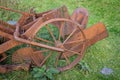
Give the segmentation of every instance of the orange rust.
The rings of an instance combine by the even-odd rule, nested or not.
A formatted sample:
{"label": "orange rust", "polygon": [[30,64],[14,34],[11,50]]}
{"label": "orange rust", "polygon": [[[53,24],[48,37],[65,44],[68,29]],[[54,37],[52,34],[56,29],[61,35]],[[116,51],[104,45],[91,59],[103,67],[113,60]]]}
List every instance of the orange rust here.
{"label": "orange rust", "polygon": [[1,24],[0,25],[0,30],[10,34],[13,34],[14,32],[14,30]]}
{"label": "orange rust", "polygon": [[[55,57],[54,57],[56,60],[54,66],[60,71],[62,71],[70,69],[76,65],[82,58],[87,47],[88,47],[100,40],[108,36],[106,29],[103,23],[98,23],[87,29],[85,29],[88,21],[88,14],[87,10],[83,8],[79,8],[75,10],[71,16],[69,14],[66,6],[63,6],[59,8],[40,13],[35,13],[34,11],[26,12],[22,12],[17,10],[13,10],[8,8],[2,7],[0,5],[0,8],[14,12],[20,13],[22,15],[21,16],[16,25],[11,25],[7,23],[0,20],[0,37],[1,37],[7,40],[2,42],[4,43],[0,44],[0,55],[1,55],[4,57],[2,58],[7,57],[4,54],[7,50],[12,49],[12,48],[22,44],[26,44],[30,46],[34,46],[38,47],[43,48],[45,49],[45,52],[40,50],[39,52],[36,47],[35,50],[31,47],[27,47],[19,49],[13,53],[12,58],[12,62],[15,63],[27,63],[42,67],[41,66],[55,53],[52,53],[52,51],[55,51],[59,54]],[[41,28],[44,28],[44,26],[46,26],[46,29],[53,40],[52,42],[48,40],[41,38],[38,37],[36,33],[38,33]],[[8,66],[9,70],[7,71],[6,72],[7,68],[6,66],[0,66],[0,69],[2,73],[8,72],[12,70],[17,70],[19,65],[18,66],[14,65],[16,66]],[[47,26],[45,25],[50,25],[49,24],[53,25],[58,28],[59,34],[57,39],[52,30],[49,26]],[[66,63],[65,64],[67,65],[62,66],[58,66],[59,62],[62,59],[60,58],[64,58]],[[75,58],[72,62],[68,59],[75,55],[77,55],[76,60]],[[48,51],[48,54],[43,56],[44,52],[45,54],[47,49],[48,50],[52,50],[50,52]],[[41,42],[37,42],[36,39],[40,41]],[[28,71],[28,67],[27,65],[27,69]],[[22,65],[19,66],[23,67]],[[61,39],[62,37],[63,41]],[[2,68],[3,70],[3,71],[1,70]]]}
{"label": "orange rust", "polygon": [[0,45],[0,54],[5,52],[10,49],[14,47],[22,44],[23,43],[18,42],[14,40],[10,40]]}
{"label": "orange rust", "polygon": [[14,65],[0,65],[0,73],[4,73],[2,74],[7,73],[13,71],[19,70],[23,70],[28,71],[30,67],[30,64],[18,64]]}
{"label": "orange rust", "polygon": [[31,47],[24,47],[26,48],[22,48],[13,53],[12,58],[12,62],[16,64],[17,62],[17,64],[20,63],[18,64],[23,63],[31,63],[31,61],[33,65],[34,64],[38,66],[39,66],[39,65],[44,58],[44,57],[41,52],[34,51]]}
{"label": "orange rust", "polygon": [[[79,52],[81,51],[82,43],[85,42],[86,44],[86,48],[96,43],[96,42],[105,38],[109,35],[108,34],[107,32],[104,24],[100,22],[101,23],[98,23],[84,30],[83,31],[86,37],[86,41],[82,40],[81,33],[82,32],[76,32],[74,36],[69,39],[70,40],[66,42],[64,46],[71,50]],[[73,55],[75,54],[67,53],[66,52],[66,56],[68,56],[68,57]]]}
{"label": "orange rust", "polygon": [[4,53],[2,53],[0,58],[0,62],[4,61],[7,57],[8,56]]}
{"label": "orange rust", "polygon": [[11,39],[13,39],[13,36],[12,35],[5,32],[1,30],[0,31],[0,36],[3,37]]}

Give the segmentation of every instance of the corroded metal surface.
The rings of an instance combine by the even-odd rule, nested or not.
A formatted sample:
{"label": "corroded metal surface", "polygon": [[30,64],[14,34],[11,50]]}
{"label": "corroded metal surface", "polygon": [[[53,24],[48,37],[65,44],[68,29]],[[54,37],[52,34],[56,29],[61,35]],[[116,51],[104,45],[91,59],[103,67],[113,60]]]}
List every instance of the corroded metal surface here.
{"label": "corroded metal surface", "polygon": [[23,63],[31,63],[35,65],[39,66],[39,65],[42,61],[44,59],[44,55],[43,57],[42,52],[38,51],[34,51],[31,47],[24,47],[26,48],[22,48],[13,53],[12,58],[12,62],[16,64],[20,63],[18,64]]}
{"label": "corroded metal surface", "polygon": [[[30,10],[30,12],[23,12],[16,10],[14,10],[0,6],[1,9],[3,9],[21,14],[21,16],[15,25],[12,25],[0,20],[0,39],[4,39],[6,41],[3,41],[0,45],[0,54],[1,56],[0,61],[3,61],[7,56],[5,53],[6,51],[11,49],[14,47],[19,46],[23,44],[29,47],[23,47],[15,51],[12,56],[12,60],[13,64],[20,63],[20,64],[25,63],[41,67],[43,65],[48,61],[52,59],[54,59],[53,63],[50,63],[60,71],[64,71],[70,69],[76,65],[82,58],[87,47],[88,47],[100,40],[103,39],[108,36],[105,26],[103,23],[98,23],[87,29],[86,28],[88,20],[88,13],[86,9],[84,8],[79,8],[75,10],[71,16],[69,14],[66,6],[63,6],[59,8],[40,13],[35,13],[33,9]],[[18,69],[18,66],[25,67],[22,65],[10,65],[12,66],[5,65],[1,65],[0,68],[0,73],[3,73]],[[47,36],[45,35],[50,35],[51,38],[47,39],[41,37],[43,36]],[[44,31],[43,31],[44,35],[40,36],[40,32],[42,32],[41,30],[46,30]],[[60,65],[62,61],[62,59],[65,60],[63,65]],[[58,35],[56,36],[55,32],[58,32]],[[59,30],[54,32],[54,29],[55,29]],[[77,57],[73,59],[72,58],[73,56]],[[54,27],[52,30],[51,26]],[[28,70],[28,65],[26,69]],[[54,56],[54,57],[51,56],[55,55]]]}
{"label": "corroded metal surface", "polygon": [[88,11],[84,8],[77,8],[73,13],[71,17],[71,19],[77,22],[82,25],[82,28],[85,29],[87,25],[88,19]]}
{"label": "corroded metal surface", "polygon": [[0,57],[0,62],[1,62],[7,58],[7,55],[4,53],[2,53]]}
{"label": "corroded metal surface", "polygon": [[30,64],[18,64],[16,65],[0,65],[0,73],[6,73],[16,70],[23,70],[28,71],[30,67]]}
{"label": "corroded metal surface", "polygon": [[[97,43],[96,42],[101,40],[102,39],[103,39],[108,36],[105,26],[103,23],[99,22],[100,23],[95,24],[92,26],[88,28],[83,30],[84,34],[85,32],[86,40],[86,48],[92,45],[93,44]],[[85,41],[83,39],[82,41],[81,32],[76,32],[74,36],[69,39],[64,45],[65,46],[69,49],[75,51],[79,52],[82,50],[80,49],[82,46],[83,45],[78,43],[83,42]],[[75,54],[67,53],[66,56],[68,56],[68,57],[73,55]]]}

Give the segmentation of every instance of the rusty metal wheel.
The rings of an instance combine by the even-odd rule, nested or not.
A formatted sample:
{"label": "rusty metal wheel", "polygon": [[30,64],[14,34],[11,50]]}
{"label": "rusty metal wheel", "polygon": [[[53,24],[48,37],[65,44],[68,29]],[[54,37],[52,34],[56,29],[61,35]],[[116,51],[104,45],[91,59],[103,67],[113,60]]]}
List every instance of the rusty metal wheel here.
{"label": "rusty metal wheel", "polygon": [[[44,63],[45,64],[49,67],[50,66],[56,67],[59,71],[64,71],[70,69],[78,63],[82,57],[85,50],[85,36],[81,28],[81,25],[69,19],[61,18],[57,18],[55,19],[51,19],[47,21],[40,25],[41,26],[40,30],[36,33],[34,40],[35,41],[36,41],[43,44],[57,48],[65,50],[63,51],[59,51],[55,50],[57,51],[49,50],[47,48],[48,52],[43,53],[43,54],[45,57],[43,61],[42,61],[40,65],[41,67]],[[47,49],[45,48],[40,48],[36,47],[41,50],[45,50]],[[80,34],[76,36],[78,37],[73,37],[77,34],[75,33],[79,33]]]}

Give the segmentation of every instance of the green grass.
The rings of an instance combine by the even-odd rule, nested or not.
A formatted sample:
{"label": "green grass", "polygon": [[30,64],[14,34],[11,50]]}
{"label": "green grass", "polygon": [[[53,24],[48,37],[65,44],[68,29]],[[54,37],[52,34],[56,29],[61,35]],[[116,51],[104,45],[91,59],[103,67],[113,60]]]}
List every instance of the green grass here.
{"label": "green grass", "polygon": [[[18,9],[24,11],[30,10],[28,9],[31,7],[35,7],[36,11],[39,12],[45,11],[51,9],[65,5],[67,6],[70,14],[72,14],[72,11],[78,7],[84,7],[88,9],[89,13],[89,18],[88,27],[100,21],[101,22],[102,22],[106,25],[109,35],[107,38],[99,42],[92,46],[87,49],[84,58],[81,60],[84,61],[90,68],[90,72],[86,74],[84,74],[84,72],[80,70],[75,67],[72,69],[68,71],[63,72],[55,76],[56,80],[120,80],[120,40],[120,1],[118,0],[99,0],[101,1],[95,0],[19,0],[8,0],[11,1],[15,1],[17,2],[13,4],[11,3],[10,2],[8,6],[11,8]],[[0,80],[34,80],[29,72],[18,71],[17,73],[16,71],[11,73],[5,74],[1,74],[0,76]],[[107,77],[101,74],[100,71],[105,66],[113,69],[113,74],[108,76]],[[4,15],[0,15],[0,19],[1,18],[4,20],[8,20],[9,18]],[[11,16],[11,18],[15,18],[16,20],[16,16]],[[5,13],[8,15],[9,15],[9,13]]]}

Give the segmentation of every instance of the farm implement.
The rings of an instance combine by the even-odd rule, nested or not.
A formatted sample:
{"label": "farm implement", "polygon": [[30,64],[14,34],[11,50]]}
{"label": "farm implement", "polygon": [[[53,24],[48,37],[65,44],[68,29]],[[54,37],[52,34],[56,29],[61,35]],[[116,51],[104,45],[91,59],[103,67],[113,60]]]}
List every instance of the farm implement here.
{"label": "farm implement", "polygon": [[[20,14],[21,16],[17,22],[15,23],[17,24],[11,24],[6,22],[2,20],[0,20],[0,62],[2,62],[6,60],[8,56],[7,51],[12,49],[15,51],[14,52],[10,54],[12,55],[11,60],[12,64],[10,64],[0,65],[0,73],[4,73],[15,70],[28,70],[32,66],[36,66],[40,67],[44,65],[45,65],[49,68],[51,65],[60,71],[63,71],[68,70],[74,67],[81,60],[84,55],[86,49],[98,41],[103,39],[107,37],[108,36],[107,31],[104,24],[100,22],[95,24],[92,26],[88,28],[86,28],[88,21],[88,11],[84,8],[79,8],[74,11],[71,16],[70,16],[66,7],[67,6],[65,6],[44,12],[40,13],[36,13],[33,8],[32,10],[31,8],[29,12],[24,12],[0,6],[0,8],[9,11]],[[17,49],[13,49],[15,48],[17,48]]]}

